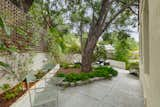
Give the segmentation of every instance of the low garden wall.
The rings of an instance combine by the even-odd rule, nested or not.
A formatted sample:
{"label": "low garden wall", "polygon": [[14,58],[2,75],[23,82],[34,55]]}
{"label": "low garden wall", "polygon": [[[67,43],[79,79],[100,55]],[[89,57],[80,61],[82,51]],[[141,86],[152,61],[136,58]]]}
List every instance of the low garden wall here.
{"label": "low garden wall", "polygon": [[46,81],[49,81],[52,77],[53,79],[53,77],[59,69],[60,67],[61,66],[57,65],[50,71],[41,79],[30,88],[30,90],[29,90],[15,102],[9,107],[31,107],[31,103],[29,102],[34,102],[35,97],[36,93],[35,89],[39,88],[41,90],[38,90],[38,92],[43,91],[43,90],[46,86]]}
{"label": "low garden wall", "polygon": [[109,61],[110,66],[119,68],[124,69],[126,69],[126,65],[125,62],[113,60],[107,60],[108,63]]}

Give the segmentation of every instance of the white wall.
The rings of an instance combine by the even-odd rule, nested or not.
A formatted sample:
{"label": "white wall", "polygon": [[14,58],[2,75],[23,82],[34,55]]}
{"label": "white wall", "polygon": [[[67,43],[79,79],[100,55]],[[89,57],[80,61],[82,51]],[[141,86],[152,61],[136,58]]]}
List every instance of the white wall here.
{"label": "white wall", "polygon": [[[141,17],[141,26],[140,25],[141,31],[141,64],[140,68],[141,68],[140,72],[140,76],[143,86],[144,91],[145,103],[146,107],[160,107],[160,56],[159,58],[160,52],[160,0],[148,0],[149,8],[149,22],[145,22],[143,19],[144,17],[144,11],[142,7],[141,8],[142,11],[140,15]],[[144,35],[146,31],[143,28],[147,27],[145,25],[147,23],[149,24],[149,30],[148,34],[149,38],[147,41],[146,37],[148,35]],[[148,45],[145,49],[145,47],[148,43]],[[143,4],[145,0],[143,0]],[[142,25],[143,24],[144,22],[144,25]],[[148,57],[145,57],[146,56]]]}

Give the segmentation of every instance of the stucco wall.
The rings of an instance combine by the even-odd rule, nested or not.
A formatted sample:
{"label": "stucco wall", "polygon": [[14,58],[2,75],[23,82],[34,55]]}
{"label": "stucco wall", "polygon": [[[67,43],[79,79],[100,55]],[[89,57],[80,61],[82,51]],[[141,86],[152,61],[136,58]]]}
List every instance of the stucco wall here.
{"label": "stucco wall", "polygon": [[[160,52],[160,14],[160,0],[148,0],[149,7],[149,32],[148,37],[149,35],[149,39],[148,41],[144,38],[146,38],[146,35],[144,35],[146,31],[143,28],[147,26],[144,26],[147,22],[143,20],[145,10],[142,10],[145,8],[141,7],[140,19],[141,25],[140,24],[141,33],[139,34],[142,34],[140,40],[141,38],[141,67],[140,65],[141,69],[140,77],[143,85],[146,107],[160,107],[160,56],[159,58]],[[144,58],[145,54],[149,54],[149,56]],[[148,49],[147,48],[144,48],[147,43],[148,45]],[[143,7],[144,5],[144,1],[147,2],[145,1],[147,0],[143,0]],[[148,52],[149,53],[145,53],[147,52],[146,50],[148,50]],[[144,25],[141,24],[145,23],[144,24]],[[146,59],[148,60],[145,60]],[[149,69],[146,69],[147,68]]]}

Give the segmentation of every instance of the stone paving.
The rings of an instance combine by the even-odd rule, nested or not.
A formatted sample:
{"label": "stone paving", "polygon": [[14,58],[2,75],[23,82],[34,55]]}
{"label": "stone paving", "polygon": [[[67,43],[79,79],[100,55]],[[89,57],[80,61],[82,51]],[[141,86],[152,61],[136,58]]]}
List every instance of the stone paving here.
{"label": "stone paving", "polygon": [[[117,77],[115,77],[111,80],[107,80],[97,81],[93,83],[86,85],[68,88],[61,90],[57,91],[58,99],[57,97],[55,101],[52,101],[49,103],[44,104],[40,106],[33,106],[36,107],[144,107],[142,91],[140,83],[138,78],[132,75],[130,75],[128,71],[120,69],[117,69],[119,73]],[[49,97],[44,97],[45,95],[40,96],[46,99],[45,100],[49,99]],[[53,97],[54,97],[55,93],[54,95],[49,94]],[[41,99],[40,103],[42,101]]]}
{"label": "stone paving", "polygon": [[144,107],[142,91],[140,83],[137,77],[130,75],[128,71],[120,69],[116,69],[119,71],[119,75],[111,80],[104,80],[92,83],[87,85],[74,87],[70,88],[67,88],[63,90],[59,91],[58,100],[58,107]]}

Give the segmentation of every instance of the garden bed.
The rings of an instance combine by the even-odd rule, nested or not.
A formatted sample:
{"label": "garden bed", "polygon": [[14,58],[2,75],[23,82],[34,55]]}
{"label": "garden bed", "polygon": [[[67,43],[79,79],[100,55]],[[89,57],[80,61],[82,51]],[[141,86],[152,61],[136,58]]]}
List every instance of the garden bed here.
{"label": "garden bed", "polygon": [[[10,89],[9,89],[3,93],[1,94],[0,95],[0,107],[23,107],[21,106],[26,107],[31,107],[29,98],[29,89],[27,87],[27,83],[25,82],[21,82],[23,83],[20,83],[14,87]],[[49,79],[52,78],[59,68],[59,65],[58,65],[53,68],[53,69],[48,72],[46,72],[46,74],[39,72],[34,76],[37,76],[38,78],[39,79],[33,82],[30,82],[28,86],[29,86],[30,89],[38,88],[42,86],[45,86],[45,80],[46,82],[45,78]],[[36,91],[32,91],[32,96],[34,100],[35,92]],[[7,85],[6,87],[8,87]],[[7,94],[9,95],[6,95]]]}
{"label": "garden bed", "polygon": [[111,67],[105,66],[99,66],[101,67],[93,68],[93,71],[89,72],[90,73],[80,72],[80,68],[72,68],[74,67],[68,68],[70,67],[65,68],[61,68],[60,71],[57,72],[56,76],[64,79],[58,83],[56,84],[59,86],[66,87],[70,87],[82,85],[89,83],[93,83],[91,82],[107,79],[112,79],[110,78],[114,77],[118,75],[118,72]]}
{"label": "garden bed", "polygon": [[[0,95],[0,107],[9,107],[11,105],[18,99],[28,90],[27,87],[27,83],[25,82],[23,82],[19,84],[12,88],[1,94]],[[31,82],[33,83],[29,83],[30,88],[37,82]]]}

